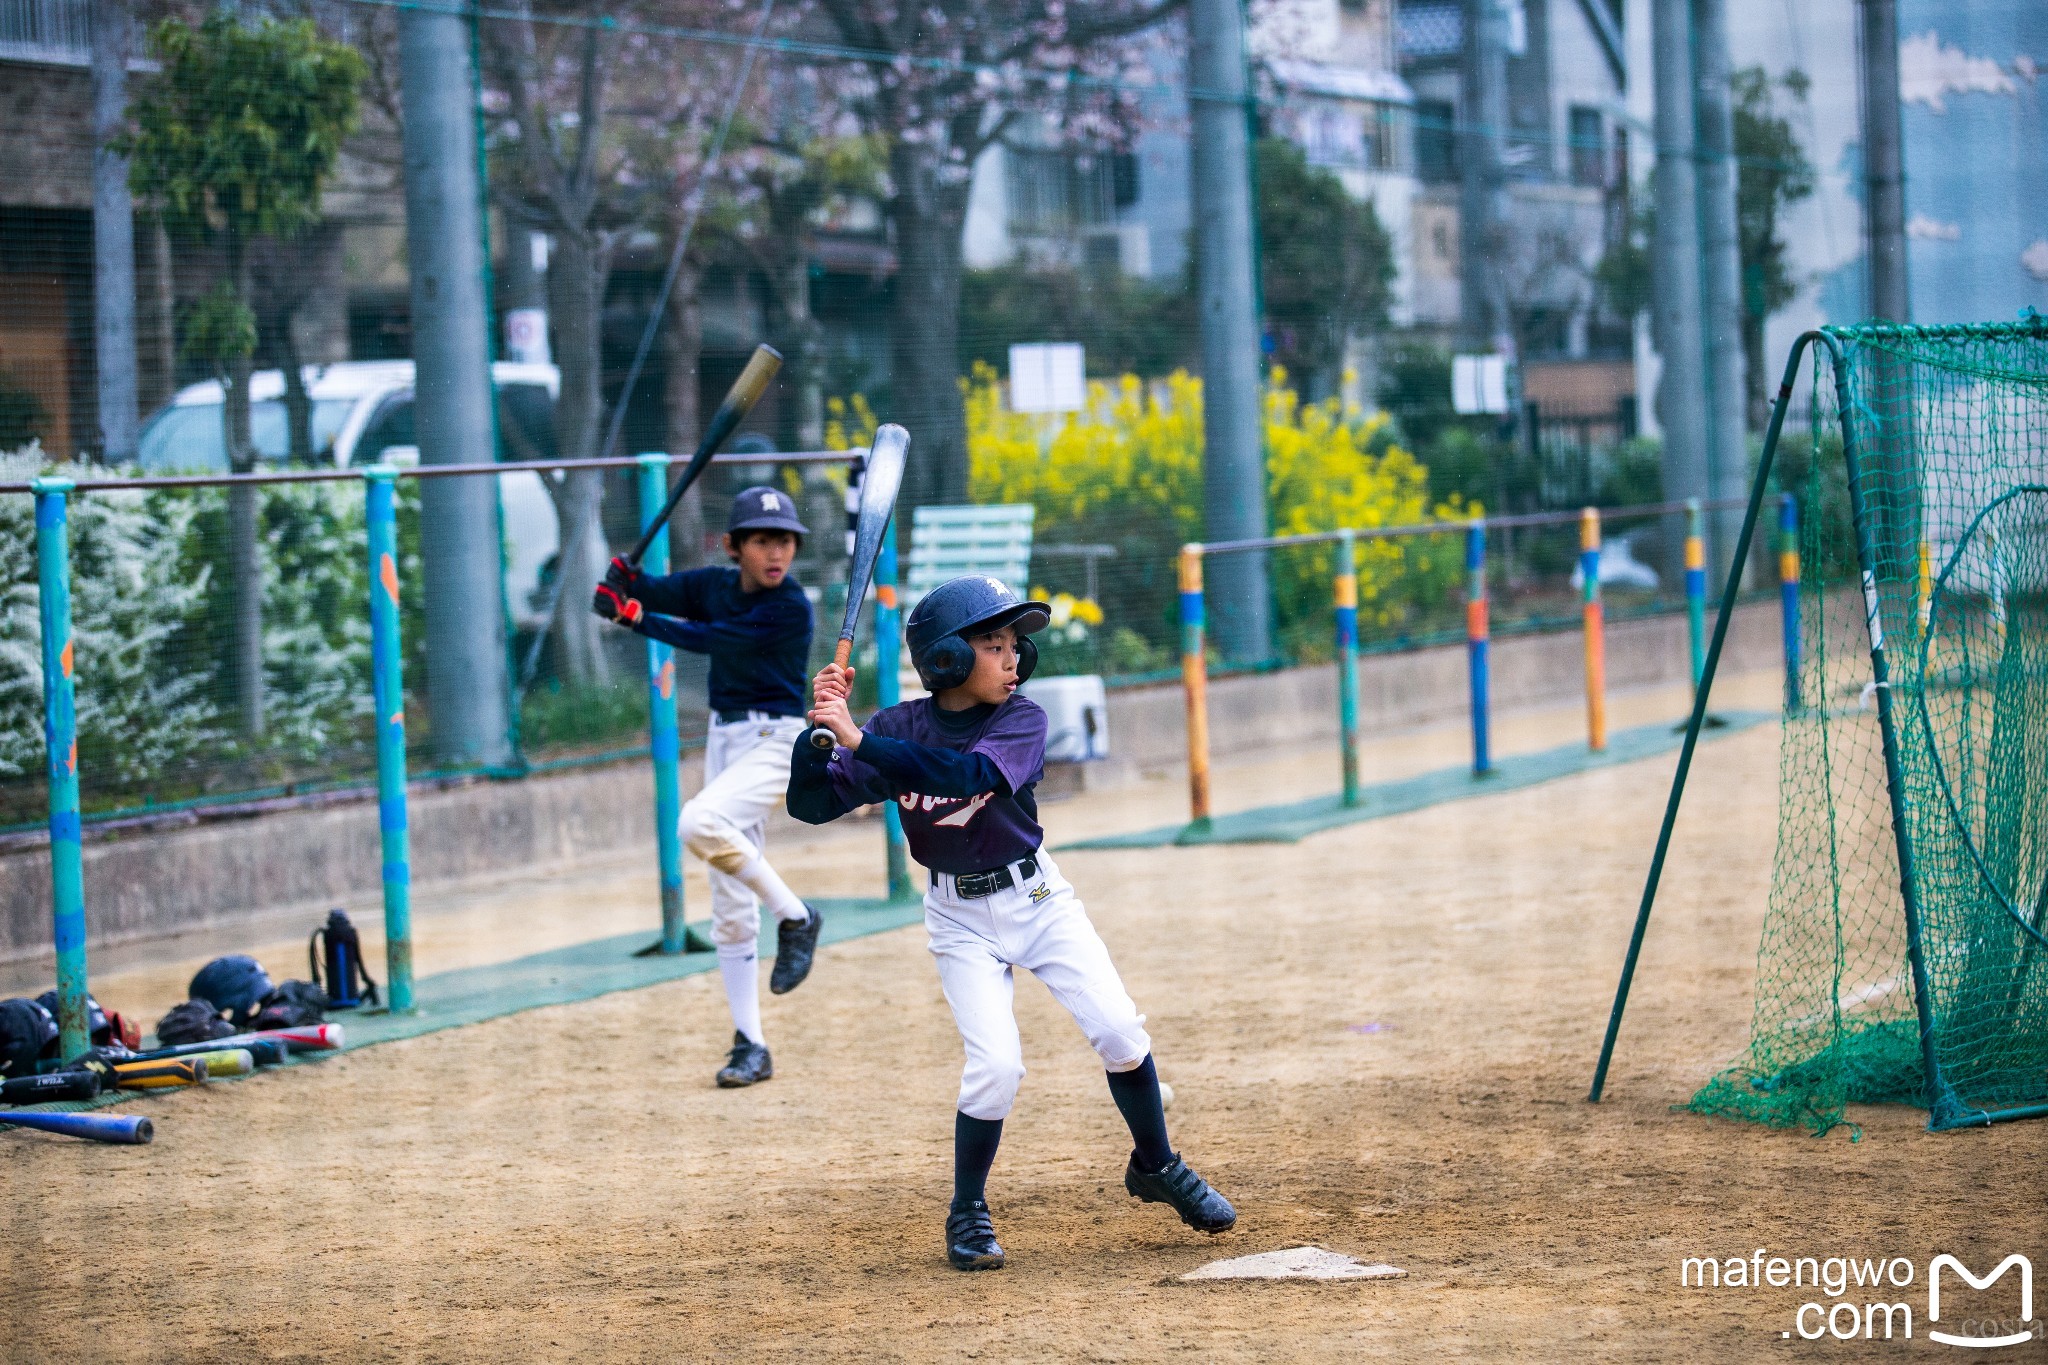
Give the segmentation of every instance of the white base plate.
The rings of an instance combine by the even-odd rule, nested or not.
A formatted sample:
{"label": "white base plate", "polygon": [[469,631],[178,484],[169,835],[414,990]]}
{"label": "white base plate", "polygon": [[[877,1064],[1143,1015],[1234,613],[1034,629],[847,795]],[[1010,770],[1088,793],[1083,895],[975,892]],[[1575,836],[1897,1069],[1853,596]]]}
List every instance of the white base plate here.
{"label": "white base plate", "polygon": [[1215,1280],[1264,1280],[1299,1279],[1340,1281],[1406,1277],[1406,1271],[1386,1264],[1361,1262],[1353,1257],[1314,1246],[1301,1246],[1216,1261],[1179,1277],[1184,1282]]}

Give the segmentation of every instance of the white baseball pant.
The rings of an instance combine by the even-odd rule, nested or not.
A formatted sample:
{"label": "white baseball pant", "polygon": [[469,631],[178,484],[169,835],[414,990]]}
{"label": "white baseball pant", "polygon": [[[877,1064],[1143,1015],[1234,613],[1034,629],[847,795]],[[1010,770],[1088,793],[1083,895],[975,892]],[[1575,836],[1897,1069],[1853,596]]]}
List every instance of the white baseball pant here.
{"label": "white baseball pant", "polygon": [[1151,1053],[1151,1041],[1103,943],[1070,884],[1042,850],[1035,854],[1036,875],[1021,877],[1022,863],[1010,865],[1014,885],[979,898],[958,896],[953,876],[935,872],[924,902],[930,949],[966,1052],[957,1108],[971,1117],[990,1121],[1007,1117],[1026,1069],[1013,1009],[1014,969],[1022,968],[1037,977],[1072,1016],[1109,1072],[1132,1071]]}
{"label": "white baseball pant", "polygon": [[805,719],[749,712],[749,719],[725,723],[713,716],[707,734],[704,787],[682,807],[679,832],[684,845],[707,864],[711,894],[713,943],[725,947],[755,944],[759,930],[758,905],[764,905],[780,919],[803,919],[804,907],[763,858],[766,817],[785,803],[794,741],[807,727]]}

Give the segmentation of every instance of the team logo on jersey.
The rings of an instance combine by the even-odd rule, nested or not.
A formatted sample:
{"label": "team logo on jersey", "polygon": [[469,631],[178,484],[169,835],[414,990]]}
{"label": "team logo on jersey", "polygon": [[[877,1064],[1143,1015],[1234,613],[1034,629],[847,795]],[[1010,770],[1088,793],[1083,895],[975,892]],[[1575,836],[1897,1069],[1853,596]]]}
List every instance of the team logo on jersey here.
{"label": "team logo on jersey", "polygon": [[896,799],[906,811],[930,811],[955,804],[961,804],[961,809],[953,811],[934,821],[934,826],[962,828],[968,825],[993,796],[993,792],[984,792],[969,798],[938,797],[909,792]]}

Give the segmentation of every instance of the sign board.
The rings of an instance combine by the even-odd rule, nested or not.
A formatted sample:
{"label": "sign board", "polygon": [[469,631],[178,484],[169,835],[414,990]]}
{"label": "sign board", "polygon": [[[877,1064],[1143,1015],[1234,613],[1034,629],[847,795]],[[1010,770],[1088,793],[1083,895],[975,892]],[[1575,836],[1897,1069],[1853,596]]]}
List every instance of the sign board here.
{"label": "sign board", "polygon": [[1085,403],[1084,348],[1076,343],[1035,343],[1013,345],[1009,348],[1010,368],[1010,405],[1012,410],[1021,413],[1064,412],[1078,411]]}
{"label": "sign board", "polygon": [[1452,399],[1454,411],[1461,415],[1488,414],[1506,414],[1509,410],[1506,358],[1499,354],[1454,355],[1452,367]]}
{"label": "sign board", "polygon": [[550,362],[547,309],[535,307],[509,309],[504,316],[506,359],[517,362],[545,364]]}

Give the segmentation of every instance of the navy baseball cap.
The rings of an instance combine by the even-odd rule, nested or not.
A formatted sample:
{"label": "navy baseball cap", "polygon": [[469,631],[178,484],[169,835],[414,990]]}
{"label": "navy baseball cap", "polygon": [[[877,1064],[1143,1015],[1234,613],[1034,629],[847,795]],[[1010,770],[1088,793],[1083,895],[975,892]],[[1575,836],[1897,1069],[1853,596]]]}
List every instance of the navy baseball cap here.
{"label": "navy baseball cap", "polygon": [[727,532],[733,534],[753,530],[780,530],[802,535],[808,534],[808,528],[797,518],[795,501],[789,493],[763,486],[754,486],[742,490],[734,500],[729,518]]}

